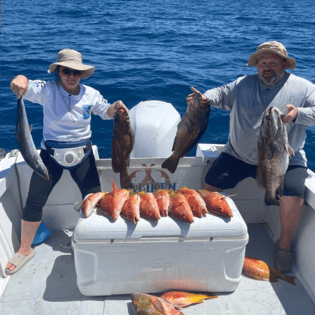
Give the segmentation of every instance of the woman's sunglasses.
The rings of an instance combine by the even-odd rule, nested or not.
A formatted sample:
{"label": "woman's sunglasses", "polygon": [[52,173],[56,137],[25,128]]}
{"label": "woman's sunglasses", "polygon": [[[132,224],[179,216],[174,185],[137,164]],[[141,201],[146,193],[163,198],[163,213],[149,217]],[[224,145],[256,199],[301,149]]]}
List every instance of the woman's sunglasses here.
{"label": "woman's sunglasses", "polygon": [[71,74],[75,76],[79,76],[83,74],[83,71],[78,70],[74,70],[66,68],[65,68],[61,70],[62,73],[67,76],[70,76]]}

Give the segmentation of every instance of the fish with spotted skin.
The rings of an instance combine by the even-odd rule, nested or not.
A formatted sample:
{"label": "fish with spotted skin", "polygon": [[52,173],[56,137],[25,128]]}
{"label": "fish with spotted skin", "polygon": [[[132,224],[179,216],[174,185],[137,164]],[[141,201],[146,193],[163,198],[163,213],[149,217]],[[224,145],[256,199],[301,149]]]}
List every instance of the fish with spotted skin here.
{"label": "fish with spotted skin", "polygon": [[16,133],[15,133],[19,149],[26,163],[39,175],[44,179],[49,180],[49,175],[48,171],[39,154],[36,149],[31,133],[30,127],[27,118],[25,106],[22,98],[19,98],[17,102],[16,130]]}
{"label": "fish with spotted skin", "polygon": [[128,173],[128,168],[130,159],[130,155],[133,148],[135,139],[133,130],[132,129],[129,116],[126,110],[120,107],[115,114],[114,119],[114,123],[112,141],[112,156],[111,154],[112,162],[112,168],[115,173],[120,173],[120,184],[121,188],[132,189],[133,187],[131,180]]}
{"label": "fish with spotted skin", "polygon": [[259,132],[258,145],[258,160],[256,181],[258,186],[265,189],[265,201],[266,205],[280,205],[279,196],[282,197],[284,176],[289,166],[289,157],[295,153],[288,143],[288,136],[286,128],[281,119],[282,112],[278,108],[271,106],[265,111]]}
{"label": "fish with spotted skin", "polygon": [[207,128],[210,115],[211,107],[209,103],[203,105],[201,101],[202,96],[201,92],[192,87],[192,91],[198,95],[191,101],[186,105],[188,105],[185,113],[178,125],[176,134],[172,149],[173,153],[168,159],[163,162],[162,167],[167,169],[173,174],[176,170],[180,159],[188,154],[198,142],[206,130]]}
{"label": "fish with spotted skin", "polygon": [[165,300],[161,298],[151,295],[137,292],[137,293],[132,294],[132,306],[134,311],[136,315],[184,315],[181,311],[177,310],[174,306]]}

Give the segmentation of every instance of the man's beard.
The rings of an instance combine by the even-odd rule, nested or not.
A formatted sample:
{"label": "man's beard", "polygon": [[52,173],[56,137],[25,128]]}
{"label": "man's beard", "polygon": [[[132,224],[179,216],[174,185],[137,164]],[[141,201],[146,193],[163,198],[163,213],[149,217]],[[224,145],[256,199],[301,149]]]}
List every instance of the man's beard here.
{"label": "man's beard", "polygon": [[277,83],[277,82],[279,78],[273,70],[270,75],[266,78],[264,76],[264,72],[261,77],[262,78],[260,78],[263,84],[270,86],[276,83]]}

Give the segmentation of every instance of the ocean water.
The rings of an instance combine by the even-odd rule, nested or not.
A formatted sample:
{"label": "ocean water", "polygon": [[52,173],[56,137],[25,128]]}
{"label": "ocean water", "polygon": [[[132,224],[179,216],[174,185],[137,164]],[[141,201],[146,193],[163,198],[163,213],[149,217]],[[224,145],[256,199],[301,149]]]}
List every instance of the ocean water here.
{"label": "ocean water", "polygon": [[[290,56],[297,59],[297,68],[292,72],[315,83],[315,2],[310,0],[290,1],[281,0],[267,1],[227,0],[216,1],[188,0],[74,0],[70,1],[18,0],[2,0],[0,45],[0,86],[1,90],[0,122],[1,140],[0,147],[9,151],[17,147],[15,135],[16,100],[9,87],[9,75],[13,77],[21,73],[31,79],[40,79],[49,80],[53,78],[47,71],[49,64],[55,61],[58,51],[64,48],[76,49],[83,54],[84,62],[96,66],[96,72],[92,77],[82,82],[99,90],[110,103],[120,99],[130,108],[142,101],[153,99],[171,102],[182,116],[186,109],[185,99],[192,85],[202,91],[228,83],[243,75],[256,73],[256,68],[246,67],[247,60],[261,42],[272,40],[278,40],[286,46]],[[229,127],[229,113],[213,108],[208,128],[200,142],[227,143]],[[111,156],[111,147],[112,121],[104,121],[95,115],[92,120],[92,142],[98,145],[100,157],[107,158]],[[32,133],[35,145],[39,148],[42,137],[42,109],[40,105],[27,102],[27,114],[34,129]],[[308,127],[305,148],[310,168],[315,170],[315,127]]]}

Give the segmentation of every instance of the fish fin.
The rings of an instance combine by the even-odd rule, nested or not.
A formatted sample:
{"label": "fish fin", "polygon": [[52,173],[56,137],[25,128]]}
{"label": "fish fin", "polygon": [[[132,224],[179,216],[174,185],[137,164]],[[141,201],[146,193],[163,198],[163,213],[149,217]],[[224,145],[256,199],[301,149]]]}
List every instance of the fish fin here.
{"label": "fish fin", "polygon": [[290,145],[287,145],[285,149],[288,153],[290,157],[292,156],[296,156],[295,155],[294,151]]}
{"label": "fish fin", "polygon": [[114,192],[118,190],[116,185],[114,181],[115,180],[112,180],[112,184],[113,190]]}
{"label": "fish fin", "polygon": [[174,153],[166,160],[165,160],[161,166],[162,168],[166,168],[170,172],[173,174],[176,170],[179,162],[179,157],[175,156]]}
{"label": "fish fin", "polygon": [[122,170],[120,173],[120,182],[121,188],[130,189],[134,188],[133,187],[133,186],[131,181],[127,170]]}
{"label": "fish fin", "polygon": [[256,180],[257,184],[260,188],[264,188],[265,186],[265,181],[263,176],[262,175],[263,173],[260,168],[258,164],[256,174]]}
{"label": "fish fin", "polygon": [[33,124],[29,125],[30,134],[32,132],[33,128]]}
{"label": "fish fin", "polygon": [[278,197],[282,197],[283,193],[284,181],[282,178],[282,180],[279,187],[276,189],[276,195],[277,199],[281,199]]}
{"label": "fish fin", "polygon": [[114,145],[112,145],[112,149],[111,160],[112,168],[114,173],[117,173],[121,171],[122,165],[120,164],[122,164],[119,157],[120,157],[120,153],[116,146]]}
{"label": "fish fin", "polygon": [[274,274],[272,274],[274,273],[270,274],[269,281],[272,282],[278,282],[278,280]]}
{"label": "fish fin", "polygon": [[257,173],[256,178],[256,182],[258,186],[258,187],[263,188],[264,188],[262,177]]}
{"label": "fish fin", "polygon": [[274,268],[273,273],[274,277],[276,277],[283,280],[284,281],[292,285],[296,286],[295,280],[296,278],[295,276],[291,276],[284,274],[280,272]]}
{"label": "fish fin", "polygon": [[269,267],[270,269],[271,276],[275,277],[276,278],[282,279],[284,281],[288,282],[288,283],[293,285],[296,286],[295,279],[297,278],[294,276],[290,276],[282,273],[275,268],[273,267]]}
{"label": "fish fin", "polygon": [[[161,299],[152,299],[151,301],[153,305],[157,310],[163,314],[165,314],[165,308],[160,300]],[[170,303],[168,302],[163,299],[163,301],[165,301],[166,303]]]}
{"label": "fish fin", "polygon": [[296,277],[292,276],[284,275],[286,276],[280,279],[282,279],[287,282],[295,286],[297,285],[295,282]]}

